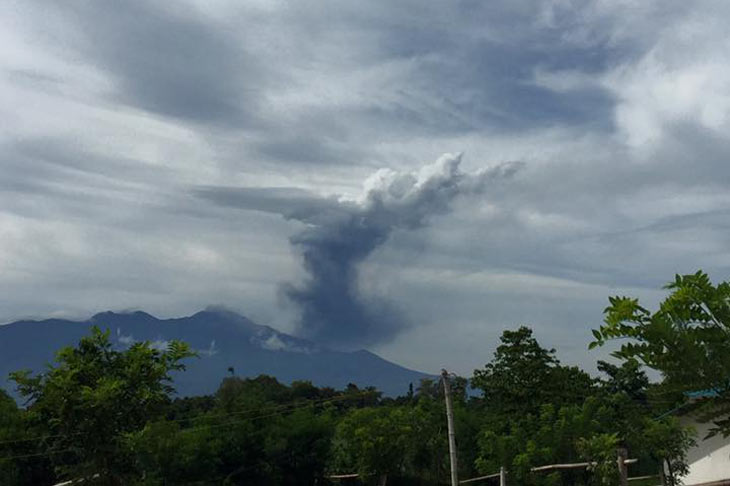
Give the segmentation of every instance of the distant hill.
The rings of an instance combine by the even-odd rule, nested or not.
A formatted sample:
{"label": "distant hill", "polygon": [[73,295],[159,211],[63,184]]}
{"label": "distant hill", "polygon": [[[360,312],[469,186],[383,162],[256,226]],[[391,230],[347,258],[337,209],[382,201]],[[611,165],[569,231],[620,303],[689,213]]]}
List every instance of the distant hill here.
{"label": "distant hill", "polygon": [[201,358],[187,360],[187,370],[175,376],[175,386],[180,396],[209,394],[214,392],[232,366],[237,375],[250,377],[266,373],[287,384],[294,380],[309,380],[318,386],[345,387],[349,382],[364,386],[373,385],[389,396],[406,394],[410,382],[417,386],[420,379],[429,375],[401,367],[365,350],[350,352],[335,351],[255,323],[241,315],[226,310],[204,310],[188,317],[169,319],[160,319],[143,312],[119,313],[105,312],[94,315],[91,319],[81,322],[57,319],[37,321],[20,321],[0,326],[0,385],[12,392],[12,382],[5,380],[9,372],[21,369],[31,369],[35,372],[42,371],[46,363],[52,361],[56,350],[64,346],[73,345],[94,325],[110,330],[112,340],[117,348],[124,348],[136,341],[151,341],[156,346],[165,346],[167,341],[177,339],[189,343],[199,354]]}

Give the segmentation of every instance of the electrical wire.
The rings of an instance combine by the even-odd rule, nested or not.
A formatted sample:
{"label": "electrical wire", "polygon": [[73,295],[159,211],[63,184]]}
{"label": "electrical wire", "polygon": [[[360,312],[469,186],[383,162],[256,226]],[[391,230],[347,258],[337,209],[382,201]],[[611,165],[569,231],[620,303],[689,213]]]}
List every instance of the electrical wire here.
{"label": "electrical wire", "polygon": [[[314,405],[319,405],[332,402],[348,400],[374,393],[371,391],[363,391],[358,393],[347,395],[343,395],[322,399],[304,400],[287,404],[283,404],[240,411],[210,415],[203,415],[195,417],[178,419],[167,420],[163,421],[176,423],[195,420],[210,419],[241,415],[271,410],[278,410],[277,412],[261,416],[249,417],[246,420],[251,420],[273,416],[301,409],[309,408]],[[70,433],[68,434],[57,434],[18,439],[6,440],[0,441],[0,445],[46,440],[60,438],[69,438],[84,434],[82,433]],[[213,426],[204,426],[187,428],[183,430],[211,427],[218,427],[218,424]],[[243,420],[236,423],[241,423],[245,420]]]}

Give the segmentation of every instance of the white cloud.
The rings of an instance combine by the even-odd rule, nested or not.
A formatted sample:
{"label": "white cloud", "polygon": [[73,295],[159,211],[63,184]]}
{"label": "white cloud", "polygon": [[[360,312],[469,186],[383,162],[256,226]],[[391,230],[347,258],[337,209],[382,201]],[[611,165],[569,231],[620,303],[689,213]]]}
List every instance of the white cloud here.
{"label": "white cloud", "polygon": [[616,121],[629,143],[636,146],[659,142],[667,125],[675,123],[693,123],[710,130],[726,134],[730,117],[730,39],[727,35],[724,19],[729,12],[725,4],[714,2],[699,2],[688,15],[675,18],[665,24],[652,47],[638,61],[617,67],[605,77],[605,85],[613,91],[620,100],[616,110]]}

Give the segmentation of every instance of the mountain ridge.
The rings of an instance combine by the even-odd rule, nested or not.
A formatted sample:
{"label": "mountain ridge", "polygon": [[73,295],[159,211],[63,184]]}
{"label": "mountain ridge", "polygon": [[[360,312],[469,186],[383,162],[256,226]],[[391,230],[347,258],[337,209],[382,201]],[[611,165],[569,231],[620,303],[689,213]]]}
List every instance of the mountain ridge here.
{"label": "mountain ridge", "polygon": [[5,379],[9,372],[21,369],[31,369],[35,373],[41,371],[46,363],[53,361],[54,353],[63,346],[74,345],[95,325],[110,332],[110,339],[116,348],[123,349],[137,341],[150,341],[154,347],[164,348],[168,342],[174,339],[185,341],[198,353],[199,358],[187,360],[187,371],[174,375],[174,384],[179,396],[212,394],[231,367],[240,375],[250,377],[266,373],[285,383],[297,380],[310,380],[314,385],[341,388],[352,382],[360,386],[374,386],[387,395],[393,396],[407,393],[409,383],[417,384],[420,379],[431,375],[406,368],[386,360],[369,350],[341,351],[330,349],[317,343],[281,332],[269,326],[258,324],[242,315],[226,309],[210,307],[189,316],[163,319],[140,310],[125,312],[103,311],[81,321],[54,318],[38,320],[25,319],[0,326],[0,385],[12,393],[12,383]]}

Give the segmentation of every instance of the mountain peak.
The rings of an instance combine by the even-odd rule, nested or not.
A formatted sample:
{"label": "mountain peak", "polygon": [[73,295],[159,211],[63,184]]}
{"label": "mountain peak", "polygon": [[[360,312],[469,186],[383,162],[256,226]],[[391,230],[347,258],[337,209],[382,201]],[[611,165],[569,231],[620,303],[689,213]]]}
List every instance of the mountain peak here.
{"label": "mountain peak", "polygon": [[249,319],[242,315],[229,308],[223,306],[217,305],[209,305],[203,310],[195,314],[210,314],[219,316],[223,318],[234,320],[244,319],[248,321]]}
{"label": "mountain peak", "polygon": [[236,327],[249,331],[253,331],[265,327],[255,323],[246,317],[231,310],[220,306],[208,306],[207,308],[192,315],[190,319],[206,324],[232,324]]}
{"label": "mountain peak", "polygon": [[95,323],[102,323],[102,324],[110,319],[129,318],[140,321],[158,321],[159,319],[152,315],[143,311],[138,310],[136,311],[121,311],[123,312],[106,311],[100,312],[92,316],[90,320]]}

